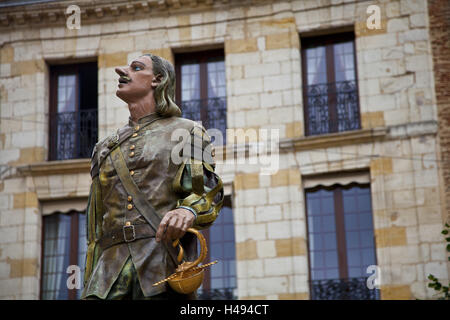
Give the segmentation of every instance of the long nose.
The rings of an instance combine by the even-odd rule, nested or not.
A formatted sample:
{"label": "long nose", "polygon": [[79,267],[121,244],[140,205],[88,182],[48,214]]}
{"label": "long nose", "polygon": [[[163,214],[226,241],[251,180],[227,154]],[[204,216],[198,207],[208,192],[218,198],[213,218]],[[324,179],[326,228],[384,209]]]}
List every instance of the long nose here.
{"label": "long nose", "polygon": [[116,66],[115,71],[119,76],[126,76],[127,74],[125,70],[123,70],[125,69],[121,67],[117,67]]}

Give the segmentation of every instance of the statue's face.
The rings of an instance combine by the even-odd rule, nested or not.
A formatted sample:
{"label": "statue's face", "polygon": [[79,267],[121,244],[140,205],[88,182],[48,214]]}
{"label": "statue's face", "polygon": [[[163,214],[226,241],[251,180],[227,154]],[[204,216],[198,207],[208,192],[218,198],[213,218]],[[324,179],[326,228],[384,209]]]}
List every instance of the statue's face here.
{"label": "statue's face", "polygon": [[122,67],[118,67],[115,69],[116,73],[120,76],[118,80],[118,87],[116,94],[119,98],[128,103],[136,102],[148,95],[150,91],[154,90],[159,83],[160,79],[160,76],[154,76],[151,57],[146,56],[142,56],[130,62],[132,63],[128,66]]}

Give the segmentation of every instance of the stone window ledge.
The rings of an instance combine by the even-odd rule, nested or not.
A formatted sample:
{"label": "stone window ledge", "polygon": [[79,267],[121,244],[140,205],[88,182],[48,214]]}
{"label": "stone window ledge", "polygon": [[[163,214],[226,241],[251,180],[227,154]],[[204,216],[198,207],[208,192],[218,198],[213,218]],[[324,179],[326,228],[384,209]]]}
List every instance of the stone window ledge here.
{"label": "stone window ledge", "polygon": [[50,161],[31,164],[17,167],[17,171],[22,174],[26,176],[37,176],[48,175],[63,174],[90,173],[90,159],[73,159],[69,160]]}
{"label": "stone window ledge", "polygon": [[388,132],[387,128],[381,127],[380,128],[366,129],[321,135],[284,139],[280,140],[280,150],[293,149],[297,151],[315,149],[332,147],[355,144],[366,143],[385,138],[387,136]]}

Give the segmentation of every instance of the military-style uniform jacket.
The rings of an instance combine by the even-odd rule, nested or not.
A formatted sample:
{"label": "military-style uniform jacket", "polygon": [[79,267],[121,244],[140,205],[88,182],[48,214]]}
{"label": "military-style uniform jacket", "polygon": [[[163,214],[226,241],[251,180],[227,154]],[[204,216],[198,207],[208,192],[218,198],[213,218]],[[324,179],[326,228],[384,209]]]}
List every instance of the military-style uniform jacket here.
{"label": "military-style uniform jacket", "polygon": [[[134,206],[132,197],[126,191],[119,178],[112,162],[111,151],[118,147],[123,154],[131,177],[161,218],[168,212],[181,206],[193,209],[197,215],[193,228],[199,229],[207,228],[214,222],[222,206],[223,196],[222,182],[214,172],[213,153],[209,139],[203,127],[190,120],[178,117],[162,117],[154,113],[133,122],[130,117],[129,123],[112,135],[102,140],[95,146],[91,162],[91,170],[92,182],[87,211],[88,248],[86,261],[84,298],[93,295],[105,299],[130,254],[137,272],[142,291],[147,298],[167,290],[166,284],[154,287],[153,284],[165,278],[174,272],[176,265],[170,257],[165,246],[155,241],[155,232],[149,237],[121,243],[102,249],[100,242],[114,230],[119,230],[128,224],[136,226],[148,223]],[[172,139],[172,133],[177,129],[187,129],[189,142],[200,141],[202,156],[198,159],[198,143],[191,147],[180,150],[180,141]],[[181,240],[188,260],[193,261],[197,253],[196,238],[189,232]],[[184,161],[177,164],[172,160],[175,153],[184,156]],[[189,156],[184,155],[182,150],[191,150]]]}

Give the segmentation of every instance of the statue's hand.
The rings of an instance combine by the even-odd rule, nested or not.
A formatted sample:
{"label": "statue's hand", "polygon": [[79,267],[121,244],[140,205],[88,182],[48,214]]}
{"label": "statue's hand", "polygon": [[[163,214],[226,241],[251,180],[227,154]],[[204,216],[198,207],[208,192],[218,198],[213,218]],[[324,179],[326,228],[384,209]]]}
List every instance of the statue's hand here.
{"label": "statue's hand", "polygon": [[168,212],[163,218],[158,228],[156,235],[156,241],[158,242],[168,240],[174,240],[183,237],[188,228],[192,227],[195,217],[192,212],[186,209],[182,208],[178,208]]}

